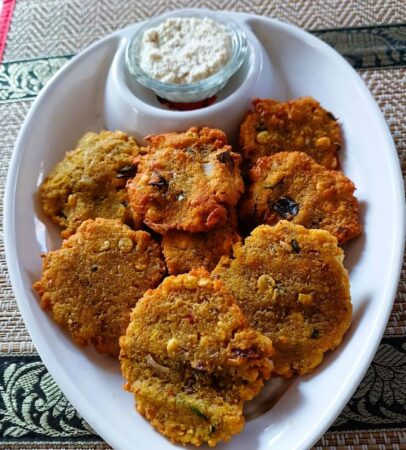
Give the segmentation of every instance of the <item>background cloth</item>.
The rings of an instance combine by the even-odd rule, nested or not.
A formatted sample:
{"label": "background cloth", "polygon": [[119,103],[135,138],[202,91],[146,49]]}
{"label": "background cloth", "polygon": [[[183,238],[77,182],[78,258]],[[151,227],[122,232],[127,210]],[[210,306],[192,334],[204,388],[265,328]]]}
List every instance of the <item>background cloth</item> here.
{"label": "background cloth", "polygon": [[[4,190],[9,162],[19,129],[35,97],[50,77],[77,52],[107,34],[130,24],[172,9],[187,7],[201,7],[249,12],[278,19],[307,29],[337,49],[357,70],[375,97],[388,123],[397,148],[404,176],[406,168],[406,0],[347,0],[274,0],[178,1],[126,0],[17,0],[8,32],[0,73],[0,213],[2,214]],[[35,350],[17,308],[7,273],[2,238],[0,244],[0,449],[106,449],[111,448],[96,435],[72,407],[51,378]],[[376,356],[359,388],[334,424],[316,445],[316,449],[406,449],[406,269],[404,264],[393,310]],[[3,232],[1,220],[0,238]]]}

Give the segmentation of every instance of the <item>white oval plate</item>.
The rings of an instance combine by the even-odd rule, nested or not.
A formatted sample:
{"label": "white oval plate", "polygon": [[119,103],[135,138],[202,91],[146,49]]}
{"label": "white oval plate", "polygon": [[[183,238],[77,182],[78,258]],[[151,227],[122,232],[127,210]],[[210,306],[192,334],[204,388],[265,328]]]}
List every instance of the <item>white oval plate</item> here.
{"label": "white oval plate", "polygon": [[[234,18],[244,23],[256,34],[287,83],[289,97],[312,95],[340,119],[345,139],[345,147],[341,154],[342,169],[356,184],[365,230],[364,235],[346,246],[346,265],[350,272],[352,297],[354,307],[353,324],[340,348],[326,357],[322,365],[312,375],[294,379],[284,387],[284,392],[269,411],[247,424],[243,432],[227,444],[221,444],[219,448],[239,450],[292,449],[307,449],[321,436],[343,408],[361,380],[375,353],[391,310],[400,271],[404,238],[404,210],[402,181],[396,152],[385,122],[373,98],[359,77],[346,61],[327,45],[304,31],[277,21],[246,14],[229,13]],[[79,350],[38,306],[38,301],[31,287],[41,274],[40,251],[59,247],[58,230],[42,216],[36,194],[40,182],[67,150],[72,149],[83,132],[101,129],[100,112],[107,70],[120,41],[130,29],[114,33],[93,45],[74,58],[47,84],[34,103],[17,140],[8,177],[5,201],[5,245],[10,276],[20,310],[39,354],[59,386],[86,421],[115,449],[156,450],[178,448],[156,432],[134,409],[132,396],[121,389],[123,383],[117,363],[88,349]]]}

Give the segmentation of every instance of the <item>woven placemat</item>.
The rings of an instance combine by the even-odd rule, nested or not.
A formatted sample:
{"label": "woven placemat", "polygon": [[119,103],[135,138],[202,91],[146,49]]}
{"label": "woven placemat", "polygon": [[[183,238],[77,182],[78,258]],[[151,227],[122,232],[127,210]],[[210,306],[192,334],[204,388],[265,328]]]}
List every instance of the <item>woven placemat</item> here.
{"label": "woven placemat", "polygon": [[[3,200],[5,180],[14,143],[20,127],[35,97],[51,75],[81,49],[108,33],[139,20],[179,7],[204,7],[252,12],[286,21],[310,30],[340,51],[360,73],[381,107],[395,141],[404,176],[406,169],[406,24],[406,1],[349,1],[277,0],[272,2],[235,0],[220,1],[164,2],[113,0],[63,0],[19,0],[16,4],[0,71],[0,195]],[[7,274],[3,242],[1,238],[0,248],[0,448],[15,449],[104,449],[110,447],[99,438],[78,415],[56,386],[36,353],[17,308]],[[406,336],[406,268],[404,264],[394,307],[384,337],[377,354],[360,387],[333,426],[316,445],[318,449],[332,448],[361,449],[406,448]],[[38,399],[42,401],[40,419],[36,406]],[[47,420],[40,421],[41,415],[47,414]],[[26,400],[22,402],[22,391]]]}

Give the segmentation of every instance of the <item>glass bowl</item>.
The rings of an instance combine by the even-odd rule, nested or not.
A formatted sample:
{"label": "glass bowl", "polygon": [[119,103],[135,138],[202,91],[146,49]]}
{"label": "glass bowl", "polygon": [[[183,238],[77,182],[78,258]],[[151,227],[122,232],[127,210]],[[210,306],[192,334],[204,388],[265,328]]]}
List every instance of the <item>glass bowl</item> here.
{"label": "glass bowl", "polygon": [[[187,103],[198,102],[214,96],[225,86],[230,78],[235,74],[242,64],[247,54],[247,40],[245,32],[240,25],[220,13],[203,10],[185,10],[183,11],[176,11],[159,16],[149,21],[143,26],[138,29],[127,46],[125,54],[125,58],[126,68],[130,75],[139,83],[147,88],[151,89],[158,97],[165,99],[171,102],[182,103]],[[140,68],[140,49],[144,32],[150,28],[157,26],[169,18],[178,18],[176,17],[208,18],[226,27],[231,37],[231,54],[227,63],[218,71],[206,78],[196,82],[180,84],[176,83],[166,83],[152,78],[144,71]]]}

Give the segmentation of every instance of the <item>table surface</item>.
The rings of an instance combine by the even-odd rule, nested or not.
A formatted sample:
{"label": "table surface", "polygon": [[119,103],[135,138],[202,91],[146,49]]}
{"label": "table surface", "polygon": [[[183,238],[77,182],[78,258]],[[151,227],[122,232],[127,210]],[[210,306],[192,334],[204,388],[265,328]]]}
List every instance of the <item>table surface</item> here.
{"label": "table surface", "polygon": [[[388,123],[397,148],[404,176],[406,168],[406,0],[349,1],[329,0],[275,0],[271,2],[265,0],[187,1],[183,0],[155,2],[139,0],[16,0],[0,71],[0,215],[9,161],[20,126],[38,92],[53,73],[79,51],[106,34],[140,20],[180,7],[205,7],[250,12],[275,18],[305,28],[326,41],[344,55],[357,70],[375,97]],[[3,244],[1,239],[0,251],[0,449],[104,449],[111,448],[98,437],[75,411],[55,384],[37,354],[18,311],[8,277]],[[360,386],[335,423],[316,445],[317,449],[398,449],[406,448],[406,273],[404,264],[393,310],[376,356]],[[0,224],[0,238],[4,234]]]}

